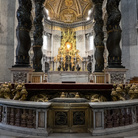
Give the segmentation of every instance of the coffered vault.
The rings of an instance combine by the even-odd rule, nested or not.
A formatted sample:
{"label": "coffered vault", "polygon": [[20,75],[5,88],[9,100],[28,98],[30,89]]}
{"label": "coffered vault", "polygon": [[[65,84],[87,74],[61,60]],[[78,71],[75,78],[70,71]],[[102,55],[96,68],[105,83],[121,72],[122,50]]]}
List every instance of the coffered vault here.
{"label": "coffered vault", "polygon": [[66,23],[70,23],[82,21],[87,19],[88,15],[89,13],[90,15],[90,11],[89,11],[92,7],[93,3],[92,5],[92,0],[46,0],[44,5],[48,12],[48,17],[49,15],[50,20],[62,22]]}

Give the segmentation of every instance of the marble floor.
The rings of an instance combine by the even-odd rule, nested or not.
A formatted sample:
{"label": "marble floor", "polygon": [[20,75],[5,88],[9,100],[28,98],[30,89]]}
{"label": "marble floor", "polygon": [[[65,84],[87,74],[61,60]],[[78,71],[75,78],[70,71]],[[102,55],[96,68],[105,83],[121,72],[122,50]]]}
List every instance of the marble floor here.
{"label": "marble floor", "polygon": [[[103,136],[92,136],[88,133],[80,133],[82,134],[74,133],[54,133],[49,135],[48,138],[138,138],[138,130],[133,130],[133,131],[122,133],[115,134]],[[0,130],[0,138],[45,138],[47,137],[43,137],[33,136],[27,135],[16,133],[3,130]]]}

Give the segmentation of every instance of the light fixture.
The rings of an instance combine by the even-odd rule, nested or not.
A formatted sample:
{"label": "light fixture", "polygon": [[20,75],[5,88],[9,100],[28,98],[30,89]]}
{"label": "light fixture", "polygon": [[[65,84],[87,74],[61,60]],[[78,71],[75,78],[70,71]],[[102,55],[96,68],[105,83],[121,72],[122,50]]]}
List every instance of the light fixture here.
{"label": "light fixture", "polygon": [[70,47],[70,44],[67,44],[67,49],[70,49],[71,45]]}
{"label": "light fixture", "polygon": [[48,15],[47,19],[50,20],[50,17]]}
{"label": "light fixture", "polygon": [[71,50],[72,46],[73,45],[69,42],[66,42],[66,47],[67,51]]}
{"label": "light fixture", "polygon": [[87,21],[90,20],[90,17],[87,17]]}
{"label": "light fixture", "polygon": [[93,10],[89,10],[88,13],[88,15],[90,15],[92,11]]}
{"label": "light fixture", "polygon": [[48,9],[45,9],[45,10],[48,16],[49,12]]}

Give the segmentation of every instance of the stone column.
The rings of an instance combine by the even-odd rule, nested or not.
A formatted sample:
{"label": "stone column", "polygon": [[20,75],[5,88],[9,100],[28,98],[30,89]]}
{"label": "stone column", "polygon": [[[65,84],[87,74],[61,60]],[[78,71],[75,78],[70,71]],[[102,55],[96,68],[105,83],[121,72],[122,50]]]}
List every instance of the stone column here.
{"label": "stone column", "polygon": [[121,16],[121,12],[120,12],[118,7],[119,7],[120,0],[107,0],[107,8],[106,6],[108,16],[107,25],[108,38],[107,41],[107,48],[109,53],[108,60],[108,68],[123,68],[123,66],[121,64],[121,58],[122,54],[120,46],[121,34],[121,29],[119,23],[120,25]]}
{"label": "stone column", "polygon": [[32,5],[31,0],[18,0],[19,4],[19,7],[17,11],[18,26],[17,27],[16,32],[18,43],[16,50],[16,62],[14,66],[12,67],[30,67],[29,58],[29,53],[28,53],[30,49],[31,45],[31,41],[29,33],[31,29],[32,23],[30,18],[31,14]]}
{"label": "stone column", "polygon": [[95,23],[94,27],[95,35],[94,44],[96,49],[95,52],[95,72],[102,72],[104,68],[104,59],[103,55],[104,49],[104,44],[103,40],[104,40],[103,23],[104,25],[102,18],[102,5],[104,0],[92,0],[94,4],[94,17]]}
{"label": "stone column", "polygon": [[41,61],[42,57],[42,48],[41,50],[43,43],[43,37],[42,39],[43,31],[43,26],[42,22],[43,16],[43,4],[45,0],[34,0],[35,4],[35,15],[34,24],[35,28],[34,35],[34,40],[33,49],[34,53],[33,62],[33,67],[36,73],[37,72],[42,72],[42,65]]}

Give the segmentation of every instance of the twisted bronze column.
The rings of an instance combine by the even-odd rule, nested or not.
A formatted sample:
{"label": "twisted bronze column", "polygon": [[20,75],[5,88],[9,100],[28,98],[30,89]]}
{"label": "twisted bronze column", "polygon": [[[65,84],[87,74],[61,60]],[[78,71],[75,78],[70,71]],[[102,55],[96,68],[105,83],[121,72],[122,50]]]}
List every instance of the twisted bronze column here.
{"label": "twisted bronze column", "polygon": [[43,16],[43,4],[45,0],[34,0],[35,4],[35,15],[34,24],[35,28],[34,35],[34,40],[33,49],[34,53],[33,62],[33,67],[35,70],[35,72],[42,72],[42,66],[41,62],[42,56],[42,48],[41,50],[43,43],[43,37],[42,39],[43,31],[43,26],[42,22]]}
{"label": "twisted bronze column", "polygon": [[104,51],[104,41],[103,43],[104,38],[103,25],[104,23],[102,19],[102,8],[103,0],[92,0],[94,4],[94,17],[95,23],[94,27],[95,35],[94,44],[96,49],[95,52],[95,62],[96,60],[95,67],[95,72],[102,72],[104,68],[104,59],[103,55]]}
{"label": "twisted bronze column", "polygon": [[108,67],[111,68],[122,68],[123,66],[121,64],[121,58],[122,54],[120,46],[121,34],[122,31],[119,24],[120,24],[121,16],[121,12],[120,12],[118,7],[119,7],[120,0],[107,0],[107,7],[106,7],[108,15],[107,26],[108,37],[107,42],[107,48],[109,53],[108,60]]}
{"label": "twisted bronze column", "polygon": [[17,11],[18,26],[17,27],[16,32],[18,43],[16,50],[16,64],[12,67],[30,67],[29,57],[29,53],[28,53],[30,49],[31,45],[31,41],[29,33],[31,29],[32,25],[32,22],[30,18],[31,17],[31,13],[32,5],[31,0],[18,0],[19,4],[19,7]]}

